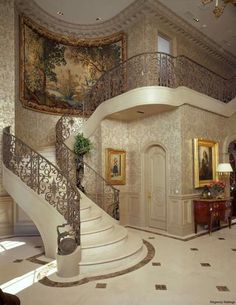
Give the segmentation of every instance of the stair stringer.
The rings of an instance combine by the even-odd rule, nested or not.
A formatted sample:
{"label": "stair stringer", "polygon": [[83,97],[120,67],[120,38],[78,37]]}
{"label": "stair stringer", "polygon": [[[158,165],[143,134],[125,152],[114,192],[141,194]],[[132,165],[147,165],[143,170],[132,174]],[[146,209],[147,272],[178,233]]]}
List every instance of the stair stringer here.
{"label": "stair stringer", "polygon": [[59,225],[66,222],[64,217],[51,205],[39,195],[26,185],[21,179],[6,168],[3,163],[3,185],[5,189],[11,196],[14,200],[24,211],[32,220],[36,226],[42,238],[45,250],[46,257],[55,259],[57,250],[57,225]]}

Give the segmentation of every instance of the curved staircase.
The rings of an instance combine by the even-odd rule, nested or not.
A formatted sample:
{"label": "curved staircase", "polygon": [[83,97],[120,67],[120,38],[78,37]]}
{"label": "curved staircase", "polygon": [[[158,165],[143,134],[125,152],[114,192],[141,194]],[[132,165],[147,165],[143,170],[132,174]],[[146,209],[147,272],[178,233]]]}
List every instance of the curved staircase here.
{"label": "curved staircase", "polygon": [[106,269],[121,267],[123,267],[131,263],[135,264],[137,261],[142,259],[145,253],[142,240],[134,234],[128,233],[127,229],[119,225],[118,222],[111,217],[100,208],[81,192],[81,209],[80,207],[81,215],[81,252],[80,273],[89,273]]}
{"label": "curved staircase", "polygon": [[[142,259],[146,253],[146,250],[144,249],[142,240],[133,233],[128,232],[126,228],[122,226],[115,220],[105,212],[83,193],[80,191],[80,210],[81,232],[81,252],[80,273],[89,273],[106,269],[123,267],[132,264],[133,265]],[[56,162],[55,153],[55,146],[45,147],[39,151],[41,155],[48,158],[50,162],[54,163]]]}
{"label": "curved staircase", "polygon": [[[55,149],[52,147],[48,147],[38,153],[33,150],[14,136],[10,134],[8,127],[4,132],[3,164],[3,182],[5,188],[19,206],[31,217],[38,229],[41,235],[44,244],[46,257],[56,258],[57,240],[56,227],[66,221],[68,222],[69,226],[79,233],[80,247],[81,251],[80,255],[81,259],[79,264],[80,268],[80,273],[104,273],[108,269],[122,269],[135,264],[141,260],[146,254],[146,250],[141,239],[134,234],[127,231],[127,229],[119,225],[118,221],[113,218],[84,194],[75,187],[54,163],[55,161]],[[80,218],[78,218],[76,210],[79,206]]]}

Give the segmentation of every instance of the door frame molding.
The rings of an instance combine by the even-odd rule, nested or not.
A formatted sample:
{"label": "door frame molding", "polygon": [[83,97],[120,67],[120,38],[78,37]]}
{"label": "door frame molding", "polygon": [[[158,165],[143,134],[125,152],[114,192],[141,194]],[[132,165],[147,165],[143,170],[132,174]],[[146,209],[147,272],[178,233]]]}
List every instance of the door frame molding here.
{"label": "door frame molding", "polygon": [[231,135],[226,137],[223,143],[222,152],[223,156],[223,160],[221,161],[225,162],[229,162],[229,157],[228,152],[229,144],[234,141],[236,141],[236,133],[235,133]]}
{"label": "door frame molding", "polygon": [[146,182],[145,175],[147,170],[146,165],[146,154],[149,148],[153,146],[158,146],[162,148],[165,152],[166,156],[165,168],[166,172],[165,178],[166,188],[166,192],[165,196],[166,200],[166,227],[165,231],[168,231],[168,204],[169,184],[167,183],[169,180],[169,164],[168,166],[169,155],[168,151],[165,145],[162,143],[158,141],[150,141],[143,146],[141,150],[141,201],[141,205],[140,209],[141,213],[142,223],[143,226],[148,226],[148,211],[146,199]]}

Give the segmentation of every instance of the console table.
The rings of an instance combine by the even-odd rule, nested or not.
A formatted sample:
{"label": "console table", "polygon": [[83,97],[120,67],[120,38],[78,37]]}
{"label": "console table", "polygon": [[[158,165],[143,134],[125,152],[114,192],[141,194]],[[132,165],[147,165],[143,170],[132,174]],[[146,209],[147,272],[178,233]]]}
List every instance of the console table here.
{"label": "console table", "polygon": [[212,230],[212,224],[216,221],[217,221],[219,226],[220,226],[220,221],[228,221],[229,228],[231,228],[232,208],[232,198],[230,197],[231,198],[217,199],[203,199],[193,200],[194,206],[194,213],[195,229],[195,233],[197,233],[197,225],[200,224],[207,224],[208,226],[209,234],[211,234]]}

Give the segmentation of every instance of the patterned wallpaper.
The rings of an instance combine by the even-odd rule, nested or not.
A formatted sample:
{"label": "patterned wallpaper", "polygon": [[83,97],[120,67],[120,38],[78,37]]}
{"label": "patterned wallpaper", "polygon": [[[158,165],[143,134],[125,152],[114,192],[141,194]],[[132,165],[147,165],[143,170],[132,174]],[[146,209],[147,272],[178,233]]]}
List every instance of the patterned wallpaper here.
{"label": "patterned wallpaper", "polygon": [[[14,115],[15,85],[14,86],[15,78],[15,61],[14,38],[14,0],[5,0],[0,2],[0,42],[0,79],[1,83],[0,90],[0,146],[2,149],[2,132],[3,128],[10,125],[14,127]],[[0,158],[0,196],[7,195],[2,185],[2,161]]]}
{"label": "patterned wallpaper", "polygon": [[20,101],[16,101],[16,119],[15,123],[16,129],[16,135],[28,144],[28,145],[37,150],[39,148],[47,146],[55,145],[55,126],[57,122],[61,116],[59,115],[53,115],[41,113],[34,111],[29,110],[25,108],[21,105]]}
{"label": "patterned wallpaper", "polygon": [[236,139],[236,112],[234,115],[227,120],[227,135],[230,136],[235,135],[235,141]]}
{"label": "patterned wallpaper", "polygon": [[127,31],[128,37],[128,57],[138,54],[142,52],[153,52],[157,51],[157,36],[159,32],[171,38],[173,43],[172,42],[173,56],[184,55],[190,58],[211,70],[227,78],[232,77],[234,74],[235,68],[220,61],[214,57],[210,56],[208,52],[204,48],[197,45],[191,40],[186,38],[185,35],[180,32],[175,31],[173,27],[171,27],[167,24],[163,23],[161,20],[154,17],[148,18],[146,17],[143,21],[136,24]]}
{"label": "patterned wallpaper", "polygon": [[[157,33],[159,31],[169,36],[173,39],[173,49],[174,55],[181,54],[189,55],[190,53],[193,59],[203,64],[221,74],[229,76],[231,72],[230,67],[208,56],[207,52],[197,46],[193,42],[186,39],[183,34],[175,32],[174,29],[167,25],[162,23],[163,22],[153,16],[151,17],[146,16],[127,30],[127,53],[128,57],[147,51],[157,51]],[[39,147],[53,145],[55,138],[55,134],[54,127],[59,117],[56,115],[49,115],[35,112],[22,108],[17,101],[16,110],[16,118],[17,134],[30,145],[37,149]]]}
{"label": "patterned wallpaper", "polygon": [[105,148],[123,149],[127,151],[126,159],[127,163],[126,172],[126,185],[117,187],[122,191],[127,192],[135,192],[139,193],[141,188],[141,177],[142,173],[141,169],[142,153],[149,145],[157,144],[166,149],[167,159],[168,183],[170,187],[169,192],[173,194],[178,190],[179,193],[181,189],[181,144],[180,129],[181,123],[180,118],[180,111],[178,108],[177,110],[159,114],[146,118],[139,118],[141,119],[129,123],[112,120],[104,120],[101,125],[102,156],[103,172],[105,169]]}
{"label": "patterned wallpaper", "polygon": [[97,149],[93,156],[99,164],[99,158],[102,165],[102,170],[101,174],[105,175],[105,148],[123,149],[127,151],[126,160],[127,160],[126,167],[126,185],[122,186],[115,186],[123,192],[134,192],[139,193],[141,188],[141,160],[143,150],[150,144],[155,143],[162,146],[166,149],[167,157],[167,175],[169,188],[168,193],[169,195],[198,193],[200,191],[193,188],[194,183],[193,179],[194,175],[193,168],[193,138],[205,138],[219,142],[219,160],[222,161],[222,149],[225,138],[231,135],[236,135],[236,114],[230,118],[226,118],[215,114],[186,105],[172,111],[155,115],[130,122],[126,122],[106,119],[102,121],[101,126],[96,132],[96,142],[102,144]]}
{"label": "patterned wallpaper", "polygon": [[[186,194],[199,191],[193,189],[193,179],[194,175],[193,168],[193,138],[202,138],[211,140],[219,142],[219,160],[222,161],[222,148],[223,142],[228,133],[225,127],[228,119],[224,117],[205,111],[186,105],[185,105],[180,108],[181,121],[182,155],[182,184],[183,189],[182,190],[183,194]],[[235,131],[236,134],[236,128]]]}

